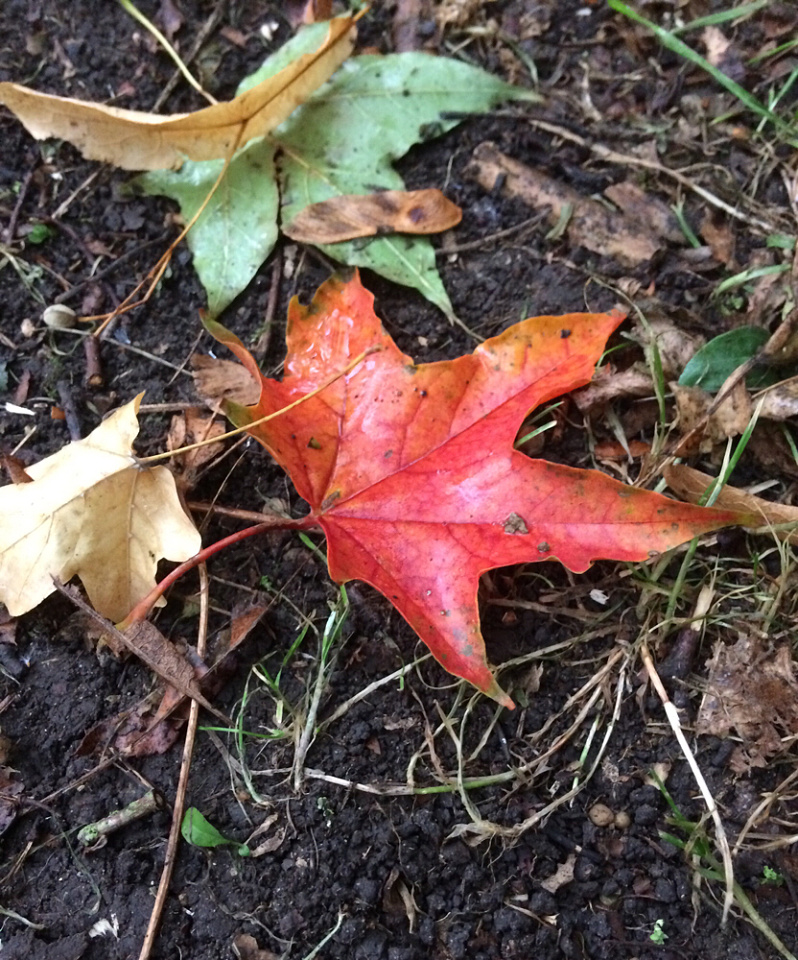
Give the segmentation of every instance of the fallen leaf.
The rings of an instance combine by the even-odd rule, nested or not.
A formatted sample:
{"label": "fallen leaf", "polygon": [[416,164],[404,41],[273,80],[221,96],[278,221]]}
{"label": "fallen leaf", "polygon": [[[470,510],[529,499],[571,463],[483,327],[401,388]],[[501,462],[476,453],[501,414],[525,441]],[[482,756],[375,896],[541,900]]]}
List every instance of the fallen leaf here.
{"label": "fallen leaf", "polygon": [[[398,349],[373,312],[373,296],[354,280],[325,282],[308,308],[293,301],[289,313],[284,381],[263,378],[259,404],[227,410],[235,423],[244,426],[305,396],[365,350],[379,348],[354,369],[294,409],[249,430],[289,473],[299,494],[311,505],[310,517],[327,535],[329,571],[336,582],[363,579],[385,595],[416,631],[442,665],[507,706],[511,705],[486,664],[477,604],[479,574],[502,565],[556,558],[576,573],[585,571],[596,557],[641,560],[703,532],[745,519],[740,513],[704,510],[624,485],[602,474],[530,459],[513,449],[516,433],[529,410],[588,381],[609,335],[623,319],[621,312],[530,318],[480,345],[473,353],[447,362],[416,364]],[[207,327],[238,356],[254,377],[262,377],[253,358],[236,337],[214,322]]]}
{"label": "fallen leaf", "polygon": [[[725,484],[715,502],[717,506],[727,510],[742,511],[759,518],[760,525],[798,524],[798,507],[781,504],[750,494],[743,490]],[[679,497],[689,502],[698,503],[705,496],[707,491],[715,482],[715,478],[684,464],[668,464],[663,469],[662,473],[670,489]],[[775,531],[776,535],[798,547],[798,529],[794,532],[786,531]]]}
{"label": "fallen leaf", "polygon": [[735,249],[735,236],[729,221],[711,213],[707,212],[702,220],[700,227],[701,235],[711,249],[713,258],[726,266],[730,266],[734,263]]}
{"label": "fallen leaf", "polygon": [[331,243],[388,233],[428,234],[444,231],[457,225],[462,219],[462,210],[436,189],[424,189],[413,191],[388,190],[366,195],[344,195],[309,205],[299,212],[292,222],[282,228],[284,233],[295,241],[314,244]]}
{"label": "fallen leaf", "polygon": [[645,322],[639,319],[634,323],[631,337],[644,348],[649,369],[656,369],[656,357],[666,381],[678,378],[690,360],[706,342],[703,336],[689,332],[685,326],[699,326],[700,320],[684,308],[676,308],[655,298],[639,299],[634,301],[645,317]]}
{"label": "fallen leaf", "polygon": [[603,191],[605,196],[621,210],[628,224],[649,233],[653,233],[676,244],[683,244],[685,239],[673,210],[663,201],[648,194],[633,182],[623,181],[609,186]]}
{"label": "fallen leaf", "polygon": [[355,43],[354,17],[344,16],[331,21],[326,37],[318,48],[295,59],[273,76],[240,94],[232,101],[215,104],[192,113],[163,116],[44,94],[10,82],[0,82],[0,101],[13,111],[35,139],[60,138],[74,144],[87,158],[110,163],[127,170],[154,170],[180,167],[186,157],[198,162],[227,157],[253,139],[265,136],[277,127],[314,91],[325,82],[349,55]]}
{"label": "fallen leaf", "polygon": [[192,373],[197,394],[211,406],[215,408],[221,403],[231,401],[244,406],[256,403],[260,393],[260,386],[249,371],[236,362],[209,356],[196,354],[191,357]]}
{"label": "fallen leaf", "polygon": [[713,410],[715,400],[712,395],[698,387],[685,387],[673,382],[669,385],[674,397],[678,413],[680,433],[684,436],[695,432],[690,449],[702,452],[710,452],[715,445],[742,434],[748,426],[752,415],[752,403],[744,382],[740,380]]}
{"label": "fallen leaf", "polygon": [[[766,328],[745,326],[736,328],[719,335],[700,348],[684,368],[678,382],[681,387],[701,387],[704,391],[715,392],[720,390],[726,380],[742,365],[757,355],[771,337]],[[766,368],[752,370],[745,379],[748,385],[754,387],[765,386],[778,380],[778,376],[771,370]]]}
{"label": "fallen leaf", "polygon": [[[224,424],[212,416],[204,416],[195,408],[189,408],[180,414],[174,416],[170,425],[166,446],[170,452],[185,446],[211,441],[225,432]],[[170,461],[179,491],[184,495],[195,487],[202,470],[224,450],[224,444],[211,442],[204,446],[174,454]]]}
{"label": "fallen leaf", "polygon": [[717,26],[711,25],[704,28],[701,37],[706,49],[706,55],[708,62],[738,83],[745,79],[746,69],[740,54],[734,47],[731,42]]}
{"label": "fallen leaf", "polygon": [[485,190],[492,191],[497,182],[501,182],[501,193],[506,196],[516,197],[534,209],[546,210],[549,222],[553,227],[566,223],[566,229],[570,242],[605,256],[615,257],[623,264],[633,266],[650,260],[663,246],[663,241],[652,226],[645,226],[614,211],[597,201],[583,196],[567,185],[550,177],[541,170],[533,168],[503,154],[492,143],[484,142],[475,149],[469,171]]}
{"label": "fallen leaf", "polygon": [[746,773],[755,767],[764,767],[770,759],[785,752],[798,733],[798,687],[789,643],[774,645],[763,637],[741,632],[733,645],[717,641],[710,661],[706,690],[696,720],[696,733],[726,738],[733,728],[743,738],[743,746],[735,748],[730,761],[733,770],[739,774]]}
{"label": "fallen leaf", "polygon": [[96,611],[112,620],[119,621],[155,586],[155,571],[160,558],[181,562],[198,553],[202,538],[181,507],[172,473],[165,467],[140,468],[132,454],[132,443],[138,431],[137,411],[142,395],[113,413],[85,439],[72,443],[26,470],[33,482],[0,487],[0,599],[14,616],[27,612],[55,590],[53,577],[65,582],[79,575]]}
{"label": "fallen leaf", "polygon": [[798,381],[794,378],[783,382],[764,392],[760,409],[760,417],[777,421],[785,421],[798,415]]}
{"label": "fallen leaf", "polygon": [[[291,224],[308,205],[344,195],[403,190],[404,183],[391,164],[415,144],[453,129],[468,113],[485,112],[506,99],[540,99],[530,91],[513,86],[463,62],[420,52],[380,56],[362,55],[349,61],[266,141],[254,143],[233,158],[225,178],[232,186],[219,189],[187,237],[196,270],[208,295],[210,316],[215,317],[247,285],[276,244],[278,209],[283,223]],[[321,245],[323,252],[339,262],[371,269],[388,279],[415,288],[451,318],[454,310],[438,273],[433,246],[425,237],[396,235]],[[219,162],[194,163],[188,160],[178,173],[164,170],[147,174],[137,180],[147,193],[168,195],[179,202],[184,218],[190,219],[202,204],[222,169]],[[317,43],[323,23],[305,27],[238,87],[240,93],[284,67],[286,62]]]}
{"label": "fallen leaf", "polygon": [[603,405],[618,397],[645,397],[654,395],[654,384],[649,370],[642,362],[634,364],[623,371],[618,371],[607,365],[599,370],[589,385],[573,392],[573,400],[580,411],[586,412]]}
{"label": "fallen leaf", "polygon": [[260,948],[258,943],[255,938],[247,934],[237,934],[233,941],[232,949],[235,956],[240,960],[279,960],[278,955],[269,950]]}

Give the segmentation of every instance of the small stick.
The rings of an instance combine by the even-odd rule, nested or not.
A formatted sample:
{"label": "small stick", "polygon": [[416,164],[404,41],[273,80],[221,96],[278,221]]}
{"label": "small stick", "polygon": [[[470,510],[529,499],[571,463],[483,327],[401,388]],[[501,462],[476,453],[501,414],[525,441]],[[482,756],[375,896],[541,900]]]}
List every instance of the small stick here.
{"label": "small stick", "polygon": [[33,176],[33,169],[30,169],[25,175],[21,183],[16,202],[4,234],[4,240],[9,246],[13,241],[20,213],[30,184]]}
{"label": "small stick", "polygon": [[79,441],[82,437],[81,425],[68,383],[64,380],[57,381],[57,389],[60,403],[63,410],[71,441]]}
{"label": "small stick", "polygon": [[729,912],[734,901],[735,885],[730,847],[715,801],[682,730],[678,710],[670,699],[655,668],[647,643],[644,640],[641,649],[641,656],[650,680],[661,701],[670,725],[692,772],[715,826],[716,837],[722,857],[726,887],[722,915],[722,926],[726,924]]}
{"label": "small stick", "polygon": [[[173,810],[172,821],[162,873],[152,912],[140,953],[139,960],[148,960],[155,942],[175,864],[180,836],[189,776],[198,723],[199,704],[192,699],[178,783]],[[198,655],[204,659],[207,645],[207,630],[209,606],[209,585],[207,571],[204,564],[200,568],[201,600],[197,646]]]}
{"label": "small stick", "polygon": [[273,321],[276,310],[282,273],[282,256],[278,254],[275,258],[272,268],[271,282],[268,299],[263,322],[263,331],[259,337],[252,352],[256,359],[262,360],[267,351],[271,337]]}
{"label": "small stick", "polygon": [[84,350],[86,362],[86,367],[84,380],[87,386],[95,389],[104,386],[104,376],[101,363],[100,346],[99,341],[95,338],[90,336],[83,339]]}
{"label": "small stick", "polygon": [[162,801],[152,789],[143,796],[133,801],[121,810],[117,810],[103,818],[80,829],[76,837],[80,843],[93,849],[97,849],[105,844],[109,835],[136,820],[147,816],[164,806]]}
{"label": "small stick", "polygon": [[[104,618],[79,596],[76,591],[68,588],[54,577],[53,580],[56,588],[76,605],[84,613],[97,623],[127,649],[140,659],[151,670],[181,693],[207,710],[219,720],[229,726],[233,726],[233,721],[211,704],[201,693],[195,682],[187,682],[173,671],[165,671],[148,650],[147,638],[143,635],[139,643]],[[156,628],[150,624],[138,623],[138,627],[147,626],[157,633]],[[126,627],[132,626],[135,621],[126,622]],[[186,661],[186,668],[191,669]]]}

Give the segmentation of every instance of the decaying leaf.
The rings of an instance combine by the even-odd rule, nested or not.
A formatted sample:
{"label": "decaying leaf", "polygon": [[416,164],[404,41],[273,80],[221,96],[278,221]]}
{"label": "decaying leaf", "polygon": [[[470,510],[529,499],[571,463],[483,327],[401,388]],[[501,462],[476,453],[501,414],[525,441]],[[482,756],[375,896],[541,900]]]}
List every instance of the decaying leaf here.
{"label": "decaying leaf", "polygon": [[349,55],[355,43],[354,18],[347,16],[332,20],[326,38],[317,50],[299,57],[277,73],[228,102],[215,104],[189,114],[163,116],[39,93],[15,83],[0,82],[0,101],[13,111],[33,137],[40,139],[56,137],[72,142],[87,158],[107,162],[128,170],[154,170],[180,167],[186,157],[198,162],[227,157],[256,137],[262,137],[277,127],[315,90],[324,83]]}
{"label": "decaying leaf", "polygon": [[260,391],[259,385],[250,372],[234,361],[199,354],[195,354],[191,359],[192,373],[197,394],[211,406],[215,408],[222,403],[231,401],[243,406],[251,405],[257,402]]}
{"label": "decaying leaf", "polygon": [[475,149],[470,172],[483,188],[490,191],[497,182],[502,182],[502,194],[517,197],[534,209],[547,210],[551,226],[565,226],[570,242],[600,254],[617,258],[620,262],[631,266],[650,260],[662,246],[663,240],[655,229],[657,218],[646,224],[611,210],[597,201],[583,196],[569,186],[553,179],[542,171],[528,166],[503,154],[492,143],[484,142]]}
{"label": "decaying leaf", "polygon": [[462,210],[449,200],[437,188],[411,191],[387,190],[365,195],[348,194],[312,204],[300,211],[289,224],[283,226],[283,232],[295,241],[314,244],[331,243],[388,233],[429,234],[444,231],[457,225],[462,219]]}
{"label": "decaying leaf", "polygon": [[[188,408],[183,413],[173,416],[167,437],[167,449],[171,451],[187,446],[212,440],[225,432],[224,424],[212,416],[204,416],[195,408]],[[184,495],[196,485],[202,469],[219,455],[224,450],[223,443],[212,443],[176,454],[170,459],[179,491]]]}
{"label": "decaying leaf", "polygon": [[[327,536],[329,572],[337,582],[362,579],[383,592],[446,668],[507,706],[512,705],[487,667],[477,605],[477,585],[482,572],[513,563],[557,559],[574,571],[584,572],[595,558],[642,559],[703,532],[750,518],[746,515],[691,507],[610,479],[605,475],[527,458],[512,445],[529,409],[587,382],[610,334],[624,318],[620,312],[531,318],[484,342],[471,354],[446,362],[419,364],[400,352],[373,312],[373,297],[355,280],[324,283],[309,308],[292,302],[289,316],[284,380],[263,379],[253,358],[236,337],[214,322],[208,328],[233,351],[262,386],[259,403],[249,408],[229,408],[229,416],[242,427],[303,397],[305,403],[249,430],[290,474],[297,491],[311,505],[308,526],[319,525]],[[307,396],[364,351],[375,349],[355,368],[313,396]]]}
{"label": "decaying leaf", "polygon": [[14,616],[31,610],[54,590],[53,577],[65,582],[79,575],[96,611],[117,622],[154,587],[157,562],[162,558],[183,562],[200,549],[201,537],[180,505],[173,476],[166,467],[140,468],[132,455],[132,443],[138,431],[137,412],[141,395],[112,414],[85,439],[70,444],[48,458],[28,468],[32,483],[13,484],[0,488],[0,599]]}
{"label": "decaying leaf", "polygon": [[768,389],[764,394],[760,411],[760,417],[777,421],[785,421],[798,415],[798,379],[793,378]]}
{"label": "decaying leaf", "polygon": [[[798,507],[781,504],[750,494],[743,490],[725,485],[716,500],[716,505],[725,509],[743,511],[760,518],[760,525],[798,524]],[[694,503],[699,503],[716,479],[684,464],[668,464],[663,469],[663,475],[671,490],[682,499]],[[798,530],[792,532],[788,531],[776,531],[776,535],[798,547]]]}
{"label": "decaying leaf", "polygon": [[789,643],[773,645],[762,637],[741,632],[733,645],[717,641],[710,661],[707,688],[696,721],[697,734],[727,737],[733,729],[743,738],[743,745],[734,749],[730,763],[736,773],[747,773],[752,768],[765,766],[768,760],[785,751],[788,745],[782,738],[793,741],[798,732],[798,683]]}
{"label": "decaying leaf", "polygon": [[17,771],[10,767],[2,765],[0,769],[0,837],[16,819],[24,788],[24,784],[17,778]]}
{"label": "decaying leaf", "polygon": [[589,385],[573,392],[573,399],[580,411],[585,412],[604,405],[610,401],[619,397],[645,397],[654,395],[654,384],[649,370],[641,361],[620,372],[607,365],[599,370]]}
{"label": "decaying leaf", "polygon": [[717,444],[743,433],[749,424],[753,409],[751,399],[744,381],[740,379],[716,407],[713,396],[699,387],[685,387],[673,382],[669,385],[675,398],[679,419],[679,429],[684,437],[695,430],[691,448],[703,452],[709,452]]}

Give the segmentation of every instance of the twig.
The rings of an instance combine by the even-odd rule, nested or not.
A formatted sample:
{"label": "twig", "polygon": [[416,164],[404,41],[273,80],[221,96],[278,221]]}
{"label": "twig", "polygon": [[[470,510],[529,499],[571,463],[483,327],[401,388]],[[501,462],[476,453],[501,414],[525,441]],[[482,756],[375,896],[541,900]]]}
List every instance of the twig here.
{"label": "twig", "polygon": [[263,322],[263,330],[258,339],[252,352],[256,359],[261,361],[266,354],[271,338],[273,322],[279,295],[280,282],[282,274],[282,257],[278,252],[273,263],[269,294]]}
{"label": "twig", "polygon": [[60,403],[63,410],[65,419],[70,437],[71,441],[79,441],[82,437],[81,425],[68,383],[64,380],[57,381],[57,389]]}
{"label": "twig", "polygon": [[86,367],[84,379],[87,386],[95,389],[103,386],[104,382],[104,376],[101,362],[100,345],[98,340],[88,335],[83,341],[86,364]]}
{"label": "twig", "polygon": [[[178,783],[173,810],[173,816],[162,873],[152,912],[140,954],[139,960],[148,960],[155,942],[170,884],[176,859],[190,771],[198,723],[199,704],[192,699],[190,710]],[[200,568],[201,599],[197,648],[198,655],[204,659],[207,646],[207,634],[209,603],[209,590],[207,570],[203,563]]]}
{"label": "twig", "polygon": [[[186,65],[191,64],[210,34],[220,22],[226,6],[226,0],[219,0],[215,8],[200,30],[185,59]],[[172,92],[182,76],[180,70],[176,69],[153,105],[152,112],[157,112],[163,105]]]}
{"label": "twig", "polygon": [[32,168],[25,175],[21,183],[17,199],[10,218],[4,233],[4,239],[6,243],[10,245],[13,241],[22,206],[34,173]]}
{"label": "twig", "polygon": [[715,826],[716,837],[722,856],[726,888],[725,892],[721,924],[725,925],[735,896],[735,885],[730,847],[715,801],[682,730],[681,723],[677,709],[670,699],[655,668],[647,643],[643,641],[641,649],[641,656],[650,680],[660,698],[670,725],[688,763],[705,802],[709,813]]}

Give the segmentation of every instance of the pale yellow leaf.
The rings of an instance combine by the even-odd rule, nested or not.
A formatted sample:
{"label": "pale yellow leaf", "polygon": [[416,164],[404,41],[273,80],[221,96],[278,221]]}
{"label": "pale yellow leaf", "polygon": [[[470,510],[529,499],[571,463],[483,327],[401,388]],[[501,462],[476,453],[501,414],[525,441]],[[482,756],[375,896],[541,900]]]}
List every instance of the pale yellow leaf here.
{"label": "pale yellow leaf", "polygon": [[178,168],[185,158],[198,161],[225,158],[253,138],[266,135],[286,119],[314,91],[332,75],[353,49],[355,37],[354,18],[346,16],[332,20],[326,40],[315,52],[302,55],[277,74],[227,102],[218,103],[192,113],[164,116],[43,94],[14,83],[0,82],[0,101],[13,111],[35,139],[61,138],[75,145],[87,158],[107,162],[127,170],[148,170]]}
{"label": "pale yellow leaf", "polygon": [[15,617],[33,608],[54,590],[53,577],[65,582],[79,575],[95,610],[113,621],[119,621],[154,587],[157,561],[163,558],[180,562],[199,552],[201,537],[181,507],[173,476],[166,467],[140,468],[132,455],[132,443],[138,432],[137,413],[141,395],[112,414],[85,439],[71,444],[26,470],[32,481],[0,487],[0,599]]}

